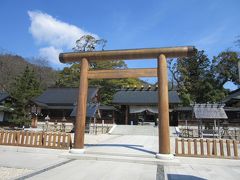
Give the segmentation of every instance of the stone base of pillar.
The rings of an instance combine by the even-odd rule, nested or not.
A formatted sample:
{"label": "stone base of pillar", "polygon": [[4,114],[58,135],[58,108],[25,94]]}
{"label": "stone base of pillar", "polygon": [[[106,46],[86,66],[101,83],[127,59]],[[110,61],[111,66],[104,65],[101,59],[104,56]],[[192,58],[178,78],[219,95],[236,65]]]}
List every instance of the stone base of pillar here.
{"label": "stone base of pillar", "polygon": [[156,154],[156,158],[158,159],[165,160],[173,160],[174,159],[174,155],[172,154]]}
{"label": "stone base of pillar", "polygon": [[74,154],[84,154],[85,150],[86,149],[70,149],[69,153]]}

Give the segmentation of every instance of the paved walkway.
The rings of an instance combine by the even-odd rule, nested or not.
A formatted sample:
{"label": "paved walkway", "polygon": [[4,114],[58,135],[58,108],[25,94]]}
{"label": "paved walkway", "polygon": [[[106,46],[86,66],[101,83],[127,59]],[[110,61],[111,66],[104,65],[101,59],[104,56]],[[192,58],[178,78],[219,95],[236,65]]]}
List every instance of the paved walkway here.
{"label": "paved walkway", "polygon": [[238,160],[215,159],[203,158],[195,158],[177,157],[177,159],[180,163],[177,165],[164,166],[165,173],[165,175],[169,178],[167,179],[176,180],[186,180],[191,179],[196,180],[200,179],[221,180],[235,180],[239,179],[240,175],[240,161]]}
{"label": "paved walkway", "polygon": [[[240,160],[234,160],[210,159],[188,158],[182,158],[178,157],[171,161],[161,161],[156,159],[154,154],[157,152],[158,146],[158,141],[157,136],[127,135],[86,135],[85,137],[86,153],[82,155],[73,155],[64,150],[51,150],[31,148],[23,148],[4,146],[0,146],[0,179],[12,179],[16,178],[21,179],[76,179],[80,180],[85,179],[115,180],[119,179],[130,180],[140,180],[163,179],[163,174],[160,173],[164,171],[165,179],[224,179],[239,179],[240,175]],[[1,176],[9,169],[10,173],[4,176]]]}

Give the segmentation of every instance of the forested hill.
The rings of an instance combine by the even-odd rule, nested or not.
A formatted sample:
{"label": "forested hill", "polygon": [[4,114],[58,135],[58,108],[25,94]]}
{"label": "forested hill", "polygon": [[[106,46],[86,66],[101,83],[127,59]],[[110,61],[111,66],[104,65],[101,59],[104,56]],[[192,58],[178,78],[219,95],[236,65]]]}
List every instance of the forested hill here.
{"label": "forested hill", "polygon": [[47,87],[52,86],[55,84],[57,76],[57,72],[51,68],[47,66],[47,62],[41,58],[37,59],[31,59],[31,63],[22,57],[17,55],[7,54],[0,54],[0,91],[7,91],[9,90],[12,83],[17,76],[23,72],[27,65],[31,69],[33,69],[36,74],[36,77],[40,79],[41,86],[44,90]]}

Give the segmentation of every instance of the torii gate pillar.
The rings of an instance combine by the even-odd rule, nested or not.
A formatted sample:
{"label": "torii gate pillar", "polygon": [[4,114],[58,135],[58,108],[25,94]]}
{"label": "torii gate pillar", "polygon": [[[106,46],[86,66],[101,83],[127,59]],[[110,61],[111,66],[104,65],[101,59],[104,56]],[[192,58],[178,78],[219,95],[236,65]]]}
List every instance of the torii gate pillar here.
{"label": "torii gate pillar", "polygon": [[156,155],[157,158],[164,159],[171,159],[174,157],[173,156],[170,152],[170,146],[169,127],[169,112],[168,93],[168,79],[167,64],[165,55],[161,54],[158,58],[157,63],[158,88],[158,116],[159,122],[158,126],[159,130],[158,129],[159,135],[159,154]]}
{"label": "torii gate pillar", "polygon": [[78,97],[77,104],[77,112],[75,124],[74,146],[75,149],[71,149],[70,152],[73,153],[83,153],[84,151],[84,136],[85,130],[86,116],[87,106],[88,80],[88,75],[89,63],[87,59],[86,58],[82,58],[81,62],[80,75],[80,80]]}

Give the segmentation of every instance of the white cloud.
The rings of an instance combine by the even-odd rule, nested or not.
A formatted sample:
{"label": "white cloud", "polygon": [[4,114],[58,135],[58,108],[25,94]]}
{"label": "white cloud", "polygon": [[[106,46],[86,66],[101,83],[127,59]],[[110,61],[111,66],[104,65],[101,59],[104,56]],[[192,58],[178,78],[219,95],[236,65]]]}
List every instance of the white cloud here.
{"label": "white cloud", "polygon": [[80,38],[82,36],[88,34],[92,35],[96,37],[98,36],[96,35],[95,35],[86,31],[85,31],[78,27],[74,25],[69,24],[65,22],[58,20],[50,15],[43,13],[39,11],[28,11],[28,15],[29,15],[31,21],[31,25],[29,29],[30,32],[36,41],[41,44],[45,44],[57,47],[62,47],[70,49],[74,46],[76,40]]}
{"label": "white cloud", "polygon": [[203,36],[199,37],[201,38],[197,40],[192,43],[192,44],[196,45],[196,47],[203,49],[210,49],[217,44],[221,43],[222,39],[224,35],[225,25],[221,25],[223,26],[220,26],[211,31],[207,31],[209,32]]}
{"label": "white cloud", "polygon": [[75,44],[76,40],[80,38],[81,36],[89,34],[90,35],[95,36],[93,37],[98,38],[98,36],[92,33],[85,31],[82,29],[76,26],[62,21],[55,18],[48,14],[38,11],[28,11],[28,14],[30,18],[31,22],[31,24],[29,28],[29,31],[32,35],[34,39],[38,44],[41,48],[39,50],[39,55],[45,57],[53,64],[60,63],[58,59],[58,54],[64,50],[67,51],[71,51]]}
{"label": "white cloud", "polygon": [[59,53],[63,52],[62,51],[62,49],[58,49],[52,46],[47,47],[41,48],[39,50],[39,55],[42,57],[47,59],[51,65],[59,65],[60,61],[59,63]]}
{"label": "white cloud", "polygon": [[219,38],[217,34],[213,33],[214,34],[210,34],[204,37],[203,37],[199,40],[195,42],[196,45],[202,48],[208,46],[210,46],[218,42],[219,40]]}

